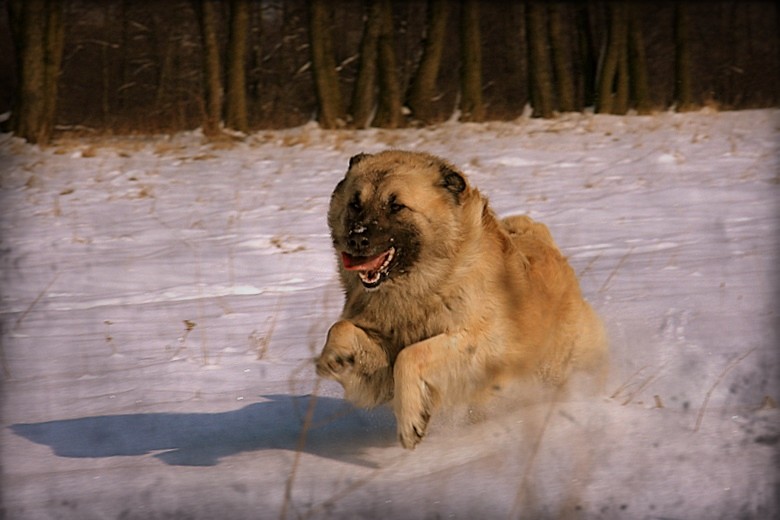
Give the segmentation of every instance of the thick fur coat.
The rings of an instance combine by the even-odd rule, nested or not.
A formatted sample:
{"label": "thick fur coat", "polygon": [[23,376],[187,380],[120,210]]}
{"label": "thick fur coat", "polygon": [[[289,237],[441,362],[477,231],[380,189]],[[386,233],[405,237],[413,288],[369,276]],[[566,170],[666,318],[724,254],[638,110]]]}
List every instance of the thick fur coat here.
{"label": "thick fur coat", "polygon": [[341,382],[347,399],[363,408],[390,402],[395,410],[400,444],[411,449],[422,440],[432,414],[442,403],[470,401],[516,378],[533,378],[561,386],[574,369],[601,370],[606,362],[606,338],[601,321],[582,296],[575,273],[557,247],[547,227],[523,215],[499,220],[478,190],[470,185],[464,174],[445,160],[423,153],[388,151],[372,155],[361,154],[351,158],[349,170],[332,195],[328,219],[346,299],[340,320],[330,328],[324,349],[316,362],[318,374]]}

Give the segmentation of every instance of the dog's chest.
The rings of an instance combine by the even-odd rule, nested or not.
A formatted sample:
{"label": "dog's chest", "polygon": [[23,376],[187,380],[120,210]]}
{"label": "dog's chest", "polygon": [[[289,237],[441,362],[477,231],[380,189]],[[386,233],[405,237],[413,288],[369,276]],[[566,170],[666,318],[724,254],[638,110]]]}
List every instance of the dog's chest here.
{"label": "dog's chest", "polygon": [[419,301],[405,300],[407,301],[372,305],[368,306],[362,314],[361,318],[370,321],[370,327],[380,333],[389,344],[390,350],[396,352],[405,347],[451,330],[453,325],[451,316],[447,309],[437,308]]}

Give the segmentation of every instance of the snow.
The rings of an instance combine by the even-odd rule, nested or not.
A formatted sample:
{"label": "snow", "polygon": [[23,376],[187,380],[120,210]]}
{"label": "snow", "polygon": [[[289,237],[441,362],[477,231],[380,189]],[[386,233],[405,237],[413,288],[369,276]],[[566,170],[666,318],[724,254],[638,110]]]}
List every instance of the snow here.
{"label": "snow", "polygon": [[[323,131],[314,126],[254,134],[239,142],[206,143],[197,132],[168,136],[64,140],[44,150],[1,135],[2,385],[1,463],[2,508],[8,519],[303,518],[773,518],[780,507],[778,461],[780,380],[778,295],[780,111],[704,112],[642,116],[566,115],[550,121],[534,119],[401,130]],[[431,151],[462,167],[500,214],[526,213],[545,222],[581,277],[582,289],[609,326],[612,360],[609,382],[603,394],[557,400],[500,398],[483,421],[468,421],[456,410],[435,415],[428,438],[412,453],[399,447],[390,410],[356,411],[343,401],[339,385],[317,380],[312,362],[342,304],[325,218],[329,195],[353,154],[391,148]]]}

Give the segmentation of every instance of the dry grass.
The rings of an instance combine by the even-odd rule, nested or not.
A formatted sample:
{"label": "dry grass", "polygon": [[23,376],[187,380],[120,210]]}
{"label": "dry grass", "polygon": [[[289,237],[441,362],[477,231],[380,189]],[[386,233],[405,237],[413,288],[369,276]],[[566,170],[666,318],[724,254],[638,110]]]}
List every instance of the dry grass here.
{"label": "dry grass", "polygon": [[311,394],[308,405],[296,447],[293,463],[289,474],[285,484],[285,490],[283,503],[279,518],[283,520],[287,518],[288,509],[291,507],[293,487],[301,457],[305,447],[308,434],[312,426],[314,414],[320,382],[320,378],[316,378]]}
{"label": "dry grass", "polygon": [[700,428],[711,396],[715,389],[722,381],[728,373],[753,352],[757,349],[757,347],[753,347],[730,362],[719,375],[707,392],[702,405],[699,410],[694,428],[694,432],[698,432]]}
{"label": "dry grass", "polygon": [[[40,291],[36,297],[27,307],[18,318],[14,321],[14,330],[17,330],[21,324],[28,315],[50,289],[59,277],[60,272],[56,272],[47,285]],[[10,368],[8,365],[2,341],[0,341],[0,368],[2,371],[4,378],[9,379],[11,378],[11,373]]]}
{"label": "dry grass", "polygon": [[618,263],[605,280],[598,292],[600,294],[606,290],[611,282],[612,278],[616,275],[625,262],[632,253],[635,247],[631,247],[621,258]]}
{"label": "dry grass", "polygon": [[540,452],[543,439],[555,410],[562,397],[562,387],[560,387],[548,405],[546,412],[540,424],[531,424],[525,428],[530,438],[534,438],[530,454],[526,460],[523,471],[510,515],[511,518],[518,518],[522,517],[522,510],[526,506],[526,502],[533,499],[532,472],[537,458]]}

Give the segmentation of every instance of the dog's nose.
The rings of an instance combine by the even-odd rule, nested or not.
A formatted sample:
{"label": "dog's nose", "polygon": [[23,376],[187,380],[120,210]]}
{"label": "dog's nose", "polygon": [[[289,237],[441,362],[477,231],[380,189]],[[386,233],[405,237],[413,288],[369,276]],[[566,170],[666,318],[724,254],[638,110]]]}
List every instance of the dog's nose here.
{"label": "dog's nose", "polygon": [[353,225],[349,232],[349,235],[347,241],[348,246],[353,249],[359,249],[368,247],[371,244],[368,236],[368,227],[360,223]]}
{"label": "dog's nose", "polygon": [[357,249],[364,248],[369,246],[369,240],[367,236],[361,233],[359,234],[352,234],[347,241],[350,248]]}

